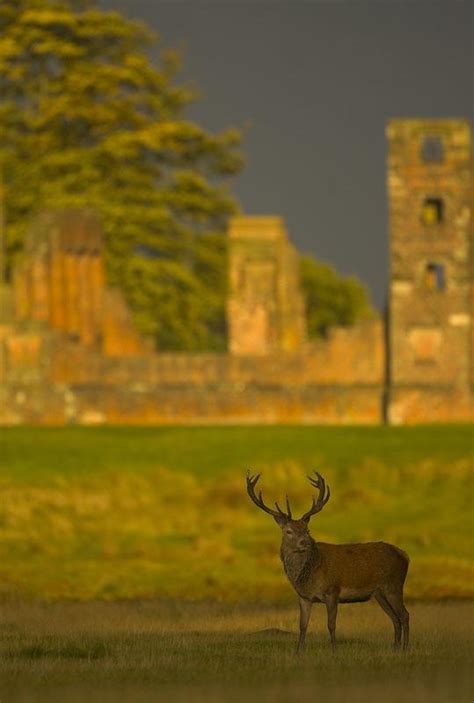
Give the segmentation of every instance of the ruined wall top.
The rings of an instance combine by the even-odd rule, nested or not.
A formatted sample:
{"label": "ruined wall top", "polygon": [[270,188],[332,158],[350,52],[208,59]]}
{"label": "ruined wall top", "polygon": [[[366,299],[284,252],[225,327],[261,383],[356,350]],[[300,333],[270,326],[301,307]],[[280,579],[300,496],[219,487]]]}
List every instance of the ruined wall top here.
{"label": "ruined wall top", "polygon": [[261,355],[285,352],[294,352],[301,349],[306,339],[305,314],[299,279],[299,262],[297,253],[288,240],[283,221],[280,217],[270,216],[240,217],[231,218],[229,233],[229,285],[228,312],[229,352],[239,355]]}
{"label": "ruined wall top", "polygon": [[94,212],[89,210],[74,209],[67,210],[42,212],[35,220],[30,227],[25,238],[24,256],[36,256],[46,252],[59,251],[82,255],[87,254],[95,256],[102,254],[103,242],[101,227]]}
{"label": "ruined wall top", "polygon": [[34,219],[26,236],[24,252],[15,269],[13,283],[15,321],[25,329],[32,327],[46,331],[62,333],[68,340],[99,349],[108,356],[140,355],[149,352],[150,348],[136,331],[130,311],[118,290],[110,290],[105,284],[102,231],[99,221],[92,211],[74,209],[70,210],[42,212]]}
{"label": "ruined wall top", "polygon": [[231,218],[228,236],[232,239],[247,239],[251,241],[263,240],[282,241],[287,242],[287,235],[283,219],[278,216],[236,216]]}
{"label": "ruined wall top", "polygon": [[418,167],[422,171],[426,171],[427,165],[432,170],[436,170],[440,172],[449,171],[459,163],[463,164],[470,160],[471,148],[471,127],[468,120],[460,119],[393,119],[388,122],[386,129],[386,137],[389,145],[388,164],[389,169],[394,168],[411,169]]}

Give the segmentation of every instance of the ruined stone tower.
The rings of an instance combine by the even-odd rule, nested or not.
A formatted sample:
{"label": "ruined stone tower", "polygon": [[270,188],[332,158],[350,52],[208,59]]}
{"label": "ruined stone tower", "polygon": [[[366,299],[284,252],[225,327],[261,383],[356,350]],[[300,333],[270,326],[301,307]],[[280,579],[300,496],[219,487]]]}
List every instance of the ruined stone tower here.
{"label": "ruined stone tower", "polygon": [[393,423],[433,420],[452,420],[464,417],[469,403],[472,361],[472,183],[470,125],[462,120],[392,120],[387,127],[389,153],[388,180],[390,231],[390,291],[388,340],[388,420]]}
{"label": "ruined stone tower", "polygon": [[230,288],[228,304],[229,350],[232,354],[243,355],[253,354],[260,355],[282,352],[295,352],[301,348],[306,338],[304,304],[299,285],[298,257],[288,238],[281,218],[268,216],[250,217],[233,217],[229,231],[229,272]]}
{"label": "ruined stone tower", "polygon": [[42,213],[28,233],[25,243],[24,255],[14,270],[14,301],[17,321],[22,321],[24,329],[31,323],[42,323],[51,329],[63,332],[69,337],[87,346],[97,345],[102,328],[102,292],[104,285],[102,254],[102,236],[99,225],[92,213],[70,211],[62,213]]}
{"label": "ruined stone tower", "polygon": [[72,348],[85,358],[94,351],[109,357],[140,356],[150,349],[135,329],[131,315],[120,292],[105,285],[102,232],[94,213],[82,210],[68,210],[53,212],[44,212],[37,216],[26,236],[24,254],[14,269],[11,320],[3,320],[3,334],[5,341],[1,344],[0,383],[3,374],[19,382],[24,379],[51,380],[61,367],[68,367],[67,375],[74,372],[80,365],[77,359],[72,363]]}

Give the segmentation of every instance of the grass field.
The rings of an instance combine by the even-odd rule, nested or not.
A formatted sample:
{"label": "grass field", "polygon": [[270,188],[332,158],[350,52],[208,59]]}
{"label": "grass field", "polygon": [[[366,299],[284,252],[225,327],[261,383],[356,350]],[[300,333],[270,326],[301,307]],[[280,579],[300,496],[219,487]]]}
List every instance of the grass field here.
{"label": "grass field", "polygon": [[410,428],[365,427],[73,428],[52,429],[10,428],[1,430],[0,472],[0,596],[54,599],[180,598],[190,600],[213,598],[233,602],[254,601],[291,602],[293,594],[283,575],[278,556],[279,532],[274,522],[251,504],[245,493],[244,478],[247,468],[263,472],[263,491],[269,502],[289,493],[296,512],[309,507],[311,492],[304,475],[316,467],[331,485],[332,499],[310,525],[317,540],[341,542],[383,539],[397,544],[412,556],[406,591],[410,598],[464,598],[474,596],[472,573],[472,426],[427,426]]}
{"label": "grass field", "polygon": [[1,430],[0,475],[0,595],[50,599],[128,598],[159,597],[201,599],[288,601],[293,597],[278,560],[279,531],[274,522],[251,504],[245,492],[244,478],[247,468],[263,472],[264,495],[270,502],[289,492],[295,510],[308,508],[312,492],[303,476],[315,467],[325,476],[332,489],[332,499],[311,525],[315,538],[325,541],[363,541],[383,539],[399,545],[412,556],[406,592],[416,598],[471,597],[474,593],[472,574],[472,428],[465,426],[405,428],[264,427],[232,428],[73,428],[51,429],[15,428]]}
{"label": "grass field", "polygon": [[0,607],[0,700],[10,703],[143,703],[167,702],[216,703],[258,702],[263,703],[401,703],[471,703],[474,692],[469,666],[472,661],[472,605],[465,603],[411,603],[412,644],[406,653],[391,651],[392,627],[386,615],[373,603],[340,607],[338,622],[339,644],[334,655],[329,646],[323,606],[316,606],[306,653],[297,659],[294,655],[297,621],[297,608],[161,601],[140,601],[136,602],[31,604],[5,603]]}
{"label": "grass field", "polygon": [[443,465],[451,465],[472,457],[474,437],[471,425],[406,427],[323,427],[289,426],[233,427],[139,427],[0,428],[2,454],[1,467],[5,476],[36,483],[49,482],[53,476],[95,475],[99,472],[143,473],[158,467],[195,475],[206,480],[216,479],[227,473],[243,474],[248,466],[269,466],[286,462],[297,462],[306,467],[330,468],[344,477],[349,469],[366,460],[394,469],[411,469],[422,462],[431,461]]}
{"label": "grass field", "polygon": [[[296,427],[230,428],[13,428],[0,430],[0,701],[11,703],[128,703],[185,702],[332,703],[471,703],[474,694],[471,674],[473,605],[465,599],[474,596],[472,573],[472,428],[465,426],[401,428],[328,428]],[[252,505],[245,494],[244,479],[247,468],[263,472],[263,490],[269,502],[289,493],[295,512],[309,507],[311,492],[304,476],[313,468],[323,473],[331,487],[332,497],[322,513],[311,522],[316,539],[339,542],[386,539],[409,551],[411,562],[407,583],[412,637],[409,652],[392,652],[392,624],[375,603],[341,606],[338,621],[339,644],[335,655],[330,650],[323,606],[315,606],[307,652],[298,659],[294,655],[298,617],[294,595],[283,574],[278,555],[279,531],[273,521]]]}

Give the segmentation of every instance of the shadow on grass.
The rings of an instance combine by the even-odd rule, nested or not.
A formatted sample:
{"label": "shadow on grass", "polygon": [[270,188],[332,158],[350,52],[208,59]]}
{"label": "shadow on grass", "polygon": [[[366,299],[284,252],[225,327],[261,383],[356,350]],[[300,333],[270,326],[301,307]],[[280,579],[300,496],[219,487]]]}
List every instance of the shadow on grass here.
{"label": "shadow on grass", "polygon": [[87,644],[77,644],[73,643],[57,644],[38,643],[20,648],[14,651],[4,653],[4,656],[11,659],[30,659],[35,660],[45,658],[79,660],[96,660],[101,659],[107,655],[107,649],[103,643]]}

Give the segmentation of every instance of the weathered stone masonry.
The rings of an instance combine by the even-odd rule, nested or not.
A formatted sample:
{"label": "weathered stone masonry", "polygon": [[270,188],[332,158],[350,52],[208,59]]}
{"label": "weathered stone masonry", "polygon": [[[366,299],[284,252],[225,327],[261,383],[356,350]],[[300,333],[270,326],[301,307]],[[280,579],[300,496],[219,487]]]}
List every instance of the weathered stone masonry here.
{"label": "weathered stone masonry", "polygon": [[389,145],[388,188],[390,215],[390,313],[388,344],[389,377],[387,381],[389,392],[388,418],[392,423],[464,419],[470,417],[474,363],[473,326],[473,185],[470,125],[464,120],[394,120],[386,127]]}
{"label": "weathered stone masonry", "polygon": [[229,232],[229,354],[159,354],[136,332],[130,313],[119,291],[107,287],[104,280],[101,231],[93,215],[87,212],[47,213],[36,219],[27,240],[25,254],[17,268],[11,290],[4,291],[0,329],[0,422],[9,424],[188,423],[379,423],[385,418],[394,423],[467,420],[471,417],[473,370],[472,204],[473,200],[469,125],[459,120],[395,120],[388,125],[389,155],[388,179],[391,257],[389,327],[381,319],[369,320],[349,328],[331,329],[327,339],[311,342],[306,339],[304,308],[299,284],[296,252],[288,241],[282,219],[275,217],[241,217],[232,219]]}

